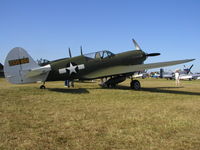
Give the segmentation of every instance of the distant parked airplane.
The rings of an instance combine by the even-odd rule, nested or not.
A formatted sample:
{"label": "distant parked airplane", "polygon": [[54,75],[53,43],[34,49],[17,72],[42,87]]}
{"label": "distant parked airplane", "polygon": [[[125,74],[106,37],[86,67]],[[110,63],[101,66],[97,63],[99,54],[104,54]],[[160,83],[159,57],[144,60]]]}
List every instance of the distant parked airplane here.
{"label": "distant parked airplane", "polygon": [[198,78],[199,76],[200,78],[200,74],[195,74],[191,72],[191,70],[194,65],[192,65],[188,68],[185,67],[185,65],[184,65],[184,69],[183,70],[180,74],[180,79],[183,80],[193,80],[194,78],[194,80]]}
{"label": "distant parked airplane", "polygon": [[[191,72],[191,70],[194,65],[192,65],[188,68],[187,69],[185,65],[184,64],[184,68],[183,70],[179,69],[175,69],[178,70],[179,70],[180,75],[179,79],[180,77],[180,80],[189,80],[198,79],[196,78],[200,77],[200,74],[195,74]],[[164,72],[160,71],[162,75],[162,78],[170,79],[174,79],[174,75],[175,71],[165,72],[166,71],[162,71]]]}

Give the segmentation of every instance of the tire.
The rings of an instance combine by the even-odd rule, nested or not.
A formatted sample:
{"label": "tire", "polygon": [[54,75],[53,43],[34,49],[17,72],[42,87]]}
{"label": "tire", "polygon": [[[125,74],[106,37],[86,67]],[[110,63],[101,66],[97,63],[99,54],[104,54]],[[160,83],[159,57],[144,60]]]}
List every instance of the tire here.
{"label": "tire", "polygon": [[46,88],[43,84],[42,86],[41,84],[40,89],[45,89]]}
{"label": "tire", "polygon": [[106,87],[109,88],[115,88],[116,86],[116,84],[106,84]]}
{"label": "tire", "polygon": [[130,87],[135,90],[140,90],[141,89],[141,85],[139,81],[137,80],[133,80],[132,82],[131,80]]}
{"label": "tire", "polygon": [[115,88],[116,86],[116,84],[110,84],[111,89],[112,88]]}

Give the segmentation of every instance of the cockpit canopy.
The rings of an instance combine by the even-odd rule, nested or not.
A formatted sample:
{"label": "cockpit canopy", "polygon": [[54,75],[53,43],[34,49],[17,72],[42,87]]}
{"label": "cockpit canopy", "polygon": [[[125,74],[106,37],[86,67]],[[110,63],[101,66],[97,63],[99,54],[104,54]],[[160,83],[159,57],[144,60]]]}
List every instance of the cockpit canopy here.
{"label": "cockpit canopy", "polygon": [[37,62],[39,66],[44,66],[50,63],[50,61],[46,59],[40,58],[41,59],[37,59],[37,61],[35,62]]}
{"label": "cockpit canopy", "polygon": [[100,58],[101,59],[107,58],[115,55],[111,52],[107,50],[102,50],[104,51],[93,52],[95,53],[84,54],[84,56],[89,58],[96,59]]}

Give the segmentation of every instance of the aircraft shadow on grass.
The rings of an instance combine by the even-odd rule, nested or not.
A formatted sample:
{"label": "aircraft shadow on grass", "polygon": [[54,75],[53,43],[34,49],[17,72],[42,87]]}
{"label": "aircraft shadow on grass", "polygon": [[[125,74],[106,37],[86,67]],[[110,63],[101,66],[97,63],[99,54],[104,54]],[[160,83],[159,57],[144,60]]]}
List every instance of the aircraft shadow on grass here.
{"label": "aircraft shadow on grass", "polygon": [[[145,92],[160,93],[174,94],[189,95],[193,95],[200,96],[200,93],[198,92],[182,91],[178,91],[174,89],[184,88],[182,87],[158,87],[148,88],[142,87],[140,91],[140,92],[145,91]],[[72,89],[74,88],[69,89],[68,87],[68,89],[64,88],[50,88],[47,90],[51,91],[63,93],[81,94],[87,94],[90,92],[86,89],[84,88]],[[131,87],[119,85],[113,89],[118,90],[133,90],[129,88]],[[103,89],[101,88],[87,88],[90,89]],[[114,88],[102,88],[105,89],[111,90]],[[175,90],[170,90],[173,89]]]}
{"label": "aircraft shadow on grass", "polygon": [[[175,89],[180,88],[182,87],[160,87],[156,88],[141,88],[142,91],[145,91],[157,93],[163,93],[174,94],[189,95],[193,95],[200,96],[200,93],[198,92],[183,91],[172,90],[170,89]],[[171,90],[168,90],[169,89]]]}
{"label": "aircraft shadow on grass", "polygon": [[73,89],[59,88],[49,88],[51,89],[47,89],[50,91],[64,93],[80,94],[88,94],[89,92],[87,89],[83,88]]}
{"label": "aircraft shadow on grass", "polygon": [[[200,96],[200,93],[198,92],[182,91],[178,91],[174,89],[184,88],[182,87],[156,87],[148,88],[142,87],[140,91],[139,89],[140,92],[143,91],[155,93],[163,93],[174,94],[189,95],[193,95]],[[131,87],[119,85],[114,89],[125,90],[133,90],[129,88]],[[175,90],[170,90],[173,89]]]}

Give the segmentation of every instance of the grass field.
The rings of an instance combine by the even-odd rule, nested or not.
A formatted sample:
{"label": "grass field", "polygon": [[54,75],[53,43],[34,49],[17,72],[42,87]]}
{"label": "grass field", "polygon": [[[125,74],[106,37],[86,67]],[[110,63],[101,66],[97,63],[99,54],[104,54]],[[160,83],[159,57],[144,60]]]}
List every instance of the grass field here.
{"label": "grass field", "polygon": [[117,149],[124,150],[132,149],[145,150],[169,150],[173,149],[182,150],[196,150],[200,149],[200,81],[186,81],[182,82],[182,87],[176,87],[174,81],[170,81],[158,79],[141,79],[142,91],[135,91],[130,89],[128,80],[120,85],[117,89],[102,89],[95,83],[75,83],[75,88],[68,89],[63,87],[63,82],[48,82],[46,90],[39,90],[39,84],[19,85],[13,85],[1,78],[0,81],[0,149],[42,149],[91,150],[113,150]]}

